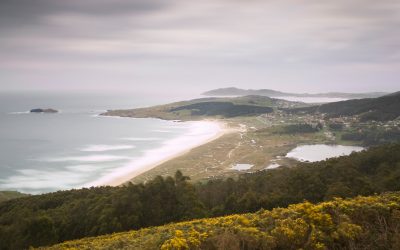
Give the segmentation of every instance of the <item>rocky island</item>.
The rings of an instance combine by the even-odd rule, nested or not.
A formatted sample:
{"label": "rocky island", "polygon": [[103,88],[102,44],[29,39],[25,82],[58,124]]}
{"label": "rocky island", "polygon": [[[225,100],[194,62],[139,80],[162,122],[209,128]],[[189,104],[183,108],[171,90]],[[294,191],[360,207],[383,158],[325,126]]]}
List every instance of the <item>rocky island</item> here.
{"label": "rocky island", "polygon": [[42,109],[44,108],[34,108],[36,109],[32,109],[31,108],[30,113],[58,113],[58,110],[57,110],[50,108]]}

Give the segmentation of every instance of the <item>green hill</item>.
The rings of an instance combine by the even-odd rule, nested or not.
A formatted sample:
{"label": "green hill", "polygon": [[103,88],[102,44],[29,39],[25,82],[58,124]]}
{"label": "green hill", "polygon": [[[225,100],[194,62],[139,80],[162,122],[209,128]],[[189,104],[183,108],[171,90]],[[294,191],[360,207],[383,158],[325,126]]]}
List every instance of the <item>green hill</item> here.
{"label": "green hill", "polygon": [[398,229],[400,222],[400,193],[388,193],[377,196],[361,197],[345,200],[339,199],[314,205],[308,202],[292,205],[287,208],[277,208],[271,211],[261,210],[255,213],[231,215],[223,217],[204,219],[185,222],[133,231],[73,241],[43,249],[160,249],[164,250],[189,249],[228,249],[232,250],[247,249],[400,249],[400,233]]}
{"label": "green hill", "polygon": [[29,195],[25,194],[15,191],[0,191],[0,203],[5,201],[17,198],[24,197],[28,196]]}
{"label": "green hill", "polygon": [[319,105],[311,105],[299,102],[294,102],[257,95],[252,95],[236,97],[203,98],[144,108],[121,110],[111,110],[101,115],[131,117],[144,118],[149,117],[153,117],[170,120],[189,120],[206,118],[211,117],[223,117],[252,116],[265,113],[269,113],[279,109],[291,113],[324,113],[332,117],[360,115],[362,121],[373,120],[385,121],[396,119],[400,114],[400,91],[392,94],[374,98],[357,99],[330,103]]}
{"label": "green hill", "polygon": [[213,117],[217,117],[227,118],[241,116],[252,116],[260,114],[273,112],[273,110],[281,108],[287,108],[306,107],[310,105],[298,102],[293,102],[261,96],[242,96],[244,97],[224,98],[203,98],[150,107],[124,110],[111,110],[101,115],[115,116],[132,117],[141,118],[154,117],[169,120],[192,120]]}
{"label": "green hill", "polygon": [[220,116],[229,117],[244,116],[248,116],[273,112],[273,108],[269,107],[258,106],[252,105],[236,105],[230,102],[200,102],[202,103],[197,103],[178,107],[170,109],[170,112],[173,112],[185,110],[189,110],[192,116]]}
{"label": "green hill", "polygon": [[288,112],[301,112],[312,113],[316,112],[328,114],[331,117],[347,116],[360,115],[361,121],[375,120],[380,121],[386,121],[395,119],[400,116],[400,92],[395,93],[377,98],[371,98],[352,100],[330,103],[325,104],[317,106],[295,109]]}

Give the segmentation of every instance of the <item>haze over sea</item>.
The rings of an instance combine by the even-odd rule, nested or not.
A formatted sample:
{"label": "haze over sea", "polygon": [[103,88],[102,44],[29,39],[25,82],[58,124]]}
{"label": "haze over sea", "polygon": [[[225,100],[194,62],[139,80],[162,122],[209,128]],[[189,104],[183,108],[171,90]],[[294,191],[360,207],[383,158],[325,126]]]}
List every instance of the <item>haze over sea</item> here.
{"label": "haze over sea", "polygon": [[[144,97],[140,95],[117,95],[69,94],[7,93],[1,93],[0,98],[0,190],[16,190],[29,193],[40,193],[86,186],[114,172],[119,168],[125,166],[130,162],[145,156],[146,152],[162,147],[167,143],[191,132],[195,128],[193,123],[184,123],[151,119],[140,119],[105,117],[97,116],[103,111],[109,109],[141,107],[169,102],[178,100],[166,97]],[[49,108],[60,110],[59,114],[33,114],[26,112],[33,108]]]}

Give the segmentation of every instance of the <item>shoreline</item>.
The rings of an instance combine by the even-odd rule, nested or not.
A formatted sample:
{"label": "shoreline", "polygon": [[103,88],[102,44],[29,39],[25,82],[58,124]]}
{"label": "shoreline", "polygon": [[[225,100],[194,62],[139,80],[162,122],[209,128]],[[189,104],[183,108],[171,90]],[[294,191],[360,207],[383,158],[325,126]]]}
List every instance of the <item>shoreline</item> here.
{"label": "shoreline", "polygon": [[[209,120],[205,119],[200,121],[189,121],[186,123],[192,123],[193,128],[183,135],[166,142],[162,147],[148,151],[140,158],[129,163],[124,166],[115,169],[112,173],[86,185],[87,187],[94,186],[120,186],[134,178],[164,163],[184,155],[193,149],[217,139],[228,133],[232,132],[232,129],[228,128],[226,123],[218,120]],[[205,128],[210,130],[203,131]]]}

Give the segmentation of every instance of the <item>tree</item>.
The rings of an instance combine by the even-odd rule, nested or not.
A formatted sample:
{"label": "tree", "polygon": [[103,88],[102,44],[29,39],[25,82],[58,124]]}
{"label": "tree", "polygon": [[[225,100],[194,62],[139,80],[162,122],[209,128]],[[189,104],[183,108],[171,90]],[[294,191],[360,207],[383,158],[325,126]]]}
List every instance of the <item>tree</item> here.
{"label": "tree", "polygon": [[54,225],[53,221],[50,217],[46,216],[39,216],[29,220],[25,233],[26,237],[25,241],[30,243],[30,245],[35,247],[49,245],[53,244],[57,242],[57,236]]}

